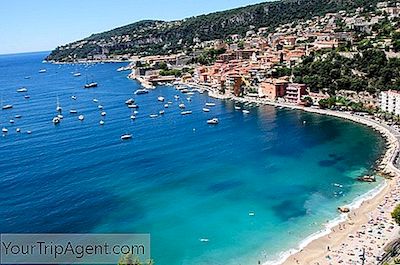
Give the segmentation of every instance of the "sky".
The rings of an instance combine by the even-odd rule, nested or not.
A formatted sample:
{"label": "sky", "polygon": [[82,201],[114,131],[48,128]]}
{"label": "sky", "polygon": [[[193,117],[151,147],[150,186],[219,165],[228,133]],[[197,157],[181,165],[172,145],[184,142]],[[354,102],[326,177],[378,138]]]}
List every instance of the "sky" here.
{"label": "sky", "polygon": [[0,0],[0,54],[16,53],[51,50],[58,46],[89,36],[93,33],[97,33],[145,19],[174,20],[248,5],[263,2],[267,0]]}

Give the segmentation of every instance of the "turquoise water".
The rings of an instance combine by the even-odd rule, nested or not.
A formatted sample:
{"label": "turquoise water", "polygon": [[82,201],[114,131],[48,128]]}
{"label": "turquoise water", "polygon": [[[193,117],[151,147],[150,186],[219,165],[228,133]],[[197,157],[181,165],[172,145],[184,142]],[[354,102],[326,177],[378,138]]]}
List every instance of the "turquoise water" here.
{"label": "turquoise water", "polygon": [[[345,120],[292,110],[283,110],[268,106],[252,108],[249,116],[235,110],[233,102],[210,99],[205,95],[195,94],[191,102],[172,87],[160,87],[146,95],[136,96],[136,101],[140,106],[136,121],[130,121],[131,111],[123,104],[140,85],[126,78],[127,73],[116,71],[122,64],[70,65],[53,65],[40,63],[45,53],[0,56],[0,91],[4,104],[14,104],[14,109],[0,111],[0,123],[9,129],[8,135],[0,138],[1,159],[0,164],[0,232],[64,232],[151,233],[152,255],[157,264],[255,264],[276,258],[281,252],[297,246],[302,239],[323,228],[327,221],[338,217],[336,207],[349,203],[379,184],[356,183],[355,178],[369,171],[382,151],[384,143],[377,133],[366,127]],[[164,103],[157,102],[158,95],[174,102],[162,118],[150,119],[149,115],[163,109]],[[55,113],[57,96],[64,110],[64,120],[56,128],[51,121]],[[182,116],[174,97],[178,93],[193,115]],[[92,98],[98,99],[107,113],[105,126],[99,126],[100,113]],[[99,88],[88,90],[82,89],[86,76],[99,82]],[[27,100],[15,90],[22,86],[28,87],[31,98]],[[77,116],[68,113],[73,107],[86,116],[83,122],[78,121]],[[210,113],[201,112],[205,102],[216,102]],[[119,136],[128,132],[134,135],[132,141],[122,142]],[[221,119],[218,126],[207,125],[206,120],[214,117]],[[23,116],[13,124],[7,122],[18,114]],[[82,72],[82,77],[72,77],[75,71]],[[37,72],[42,68],[48,69],[44,75]],[[23,131],[19,134],[14,131],[18,126]],[[201,242],[200,238],[208,238],[209,242]],[[71,100],[72,95],[78,96],[76,101]],[[31,129],[31,136],[25,133]]]}

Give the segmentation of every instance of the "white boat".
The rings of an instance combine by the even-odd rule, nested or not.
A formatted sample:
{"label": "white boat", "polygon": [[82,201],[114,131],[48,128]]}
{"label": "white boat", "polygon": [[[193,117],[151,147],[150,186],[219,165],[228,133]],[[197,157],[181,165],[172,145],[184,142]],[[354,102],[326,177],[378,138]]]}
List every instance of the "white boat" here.
{"label": "white boat", "polygon": [[241,111],[245,114],[249,114],[251,112],[248,110],[243,110]]}
{"label": "white boat", "polygon": [[28,91],[28,89],[24,87],[21,88],[16,91],[19,93],[29,92]]}
{"label": "white boat", "polygon": [[134,94],[136,95],[140,95],[149,93],[149,90],[145,89],[139,89],[135,91]]}
{"label": "white boat", "polygon": [[203,108],[203,111],[206,112],[210,112],[210,109],[206,108]]}
{"label": "white boat", "polygon": [[81,121],[85,120],[84,119],[84,115],[81,115],[77,118]]}
{"label": "white boat", "polygon": [[161,96],[159,98],[158,96],[158,101],[163,102],[164,102],[165,98]]}
{"label": "white boat", "polygon": [[25,99],[29,99],[31,97],[29,95],[25,95],[24,97]]}
{"label": "white boat", "polygon": [[132,134],[125,134],[121,136],[121,140],[127,140],[132,139]]}
{"label": "white boat", "polygon": [[135,100],[131,98],[131,99],[126,100],[125,103],[126,105],[130,105],[134,103],[135,101]]}
{"label": "white boat", "polygon": [[139,112],[135,110],[134,113],[136,116]]}
{"label": "white boat", "polygon": [[188,92],[187,95],[194,95],[196,93],[192,92]]}
{"label": "white boat", "polygon": [[187,115],[192,114],[192,111],[185,111],[181,112],[181,115]]}
{"label": "white boat", "polygon": [[101,112],[101,116],[106,116],[106,112]]}
{"label": "white boat", "polygon": [[158,116],[158,114],[152,114],[151,113],[150,118],[157,118]]}
{"label": "white boat", "polygon": [[184,109],[186,107],[182,102],[180,105],[179,103],[179,108]]}
{"label": "white boat", "polygon": [[165,104],[164,106],[165,108],[169,108],[169,104]]}
{"label": "white boat", "polygon": [[20,128],[16,128],[16,132],[19,133],[21,132],[21,129]]}
{"label": "white boat", "polygon": [[63,115],[59,114],[57,116],[60,120],[63,119]]}
{"label": "white boat", "polygon": [[188,96],[187,101],[191,102],[189,101],[192,101],[191,97],[189,97]]}
{"label": "white boat", "polygon": [[159,111],[160,116],[161,115],[164,115],[166,113],[164,112],[166,111],[163,110]]}
{"label": "white boat", "polygon": [[137,118],[133,115],[131,115],[130,118],[131,120],[135,120]]}
{"label": "white boat", "polygon": [[14,124],[16,122],[12,119],[11,118],[9,122],[12,124]]}
{"label": "white boat", "polygon": [[54,117],[52,120],[53,124],[55,124],[55,125],[60,123],[60,119],[58,117]]}
{"label": "white boat", "polygon": [[214,125],[218,124],[219,122],[220,121],[216,118],[214,118],[209,120],[208,119],[207,124]]}
{"label": "white boat", "polygon": [[203,243],[208,242],[209,242],[209,239],[207,238],[202,238],[198,240],[201,242],[205,242]]}
{"label": "white boat", "polygon": [[2,132],[4,133],[8,133],[8,129],[6,128],[2,128]]}
{"label": "white boat", "polygon": [[215,106],[217,104],[213,103],[208,102],[208,103],[205,104],[206,106],[211,107]]}
{"label": "white boat", "polygon": [[77,72],[79,73],[75,73],[74,76],[74,77],[78,77],[81,76],[81,73]]}
{"label": "white boat", "polygon": [[84,88],[88,88],[86,89],[90,88],[94,88],[98,86],[98,83],[94,82],[90,82],[92,83],[88,83],[84,85]]}
{"label": "white boat", "polygon": [[93,99],[93,102],[98,103],[99,102],[98,99]]}
{"label": "white boat", "polygon": [[27,133],[28,134],[32,134],[32,131],[28,130]]}
{"label": "white boat", "polygon": [[46,69],[43,69],[39,70],[39,73],[46,73],[48,71]]}
{"label": "white boat", "polygon": [[18,119],[22,118],[22,116],[18,114],[14,116],[17,120]]}
{"label": "white boat", "polygon": [[179,100],[180,97],[177,95],[176,95],[173,97],[177,100]]}
{"label": "white boat", "polygon": [[61,112],[62,111],[62,107],[61,107],[59,102],[59,98],[57,96],[57,105],[56,110],[57,112]]}
{"label": "white boat", "polygon": [[134,108],[135,109],[139,108],[139,106],[135,104],[131,104],[127,106],[129,107],[127,108]]}
{"label": "white boat", "polygon": [[99,124],[102,125],[104,125],[106,123],[102,120],[100,120]]}
{"label": "white boat", "polygon": [[13,107],[14,106],[9,104],[7,105],[3,105],[2,108],[3,110],[12,109]]}
{"label": "white boat", "polygon": [[100,109],[100,110],[104,108],[102,105],[98,105],[98,109]]}
{"label": "white boat", "polygon": [[72,101],[73,100],[76,100],[78,98],[75,96],[71,96]]}
{"label": "white boat", "polygon": [[71,109],[70,112],[70,114],[77,114],[77,110],[73,109]]}
{"label": "white boat", "polygon": [[249,212],[249,214],[247,215],[251,216],[255,216],[255,212]]}
{"label": "white boat", "polygon": [[24,79],[30,79],[31,77],[32,76],[28,76],[24,77]]}
{"label": "white boat", "polygon": [[241,108],[242,107],[238,106],[233,107],[236,109],[234,110],[241,110]]}

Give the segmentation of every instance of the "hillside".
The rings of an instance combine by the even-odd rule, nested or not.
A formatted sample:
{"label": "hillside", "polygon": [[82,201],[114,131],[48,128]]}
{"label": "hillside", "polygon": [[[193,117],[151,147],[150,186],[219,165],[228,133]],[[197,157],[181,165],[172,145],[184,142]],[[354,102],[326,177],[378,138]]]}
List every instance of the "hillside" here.
{"label": "hillside", "polygon": [[173,53],[191,48],[194,44],[215,39],[224,39],[233,34],[239,34],[243,35],[250,30],[256,30],[261,27],[266,27],[271,30],[281,24],[295,21],[299,19],[308,19],[314,16],[341,10],[352,10],[357,7],[364,7],[375,6],[378,0],[283,0],[282,1],[268,2],[235,9],[198,16],[172,22],[146,20],[138,22],[102,33],[96,34],[82,40],[56,48],[46,59],[50,61],[71,61],[75,59],[84,59],[91,55],[97,55],[102,53],[119,55],[123,54],[148,55]]}

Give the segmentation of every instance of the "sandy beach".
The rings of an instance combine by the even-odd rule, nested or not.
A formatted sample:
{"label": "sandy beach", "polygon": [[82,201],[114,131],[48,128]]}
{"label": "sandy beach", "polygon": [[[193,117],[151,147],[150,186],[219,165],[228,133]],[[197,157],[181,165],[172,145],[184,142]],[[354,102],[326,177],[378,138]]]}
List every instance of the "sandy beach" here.
{"label": "sandy beach", "polygon": [[379,132],[386,140],[387,144],[387,148],[385,153],[377,165],[380,174],[393,176],[389,179],[385,179],[384,187],[378,193],[362,202],[357,208],[351,209],[350,213],[342,215],[344,221],[331,228],[325,228],[326,233],[321,232],[320,236],[303,246],[286,254],[281,260],[274,263],[287,265],[298,264],[322,265],[351,264],[363,264],[360,255],[365,252],[365,265],[377,264],[377,258],[381,256],[384,252],[384,247],[389,243],[398,238],[400,232],[400,228],[395,224],[390,215],[393,210],[400,200],[400,181],[398,177],[400,174],[400,170],[395,167],[394,162],[396,155],[399,151],[399,142],[397,133],[387,126],[369,118],[352,114],[348,112],[343,112],[298,106],[289,104],[279,103],[253,98],[241,98],[216,94],[211,92],[209,96],[221,99],[229,99],[237,101],[271,105],[288,108],[301,110],[324,115],[329,115],[353,121],[371,127]]}

